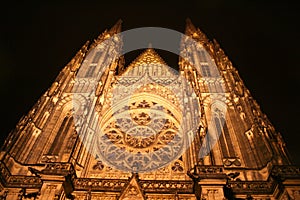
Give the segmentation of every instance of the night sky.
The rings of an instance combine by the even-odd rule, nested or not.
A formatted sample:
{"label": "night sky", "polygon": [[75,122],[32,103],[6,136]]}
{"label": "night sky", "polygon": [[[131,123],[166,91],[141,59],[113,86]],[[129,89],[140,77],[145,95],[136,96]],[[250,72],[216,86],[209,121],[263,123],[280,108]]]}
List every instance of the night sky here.
{"label": "night sky", "polygon": [[[0,130],[1,136],[1,145],[6,136],[15,126],[21,116],[27,113],[34,104],[52,83],[59,72],[69,61],[87,40],[92,40],[105,30],[109,28],[119,19],[123,19],[123,30],[147,26],[151,26],[168,28],[183,32],[187,16],[211,39],[215,38],[224,50],[237,69],[245,84],[275,127],[283,136],[292,157],[296,164],[300,165],[300,123],[299,94],[300,82],[299,57],[300,59],[299,24],[300,14],[299,7],[287,1],[276,2],[272,1],[266,2],[245,0],[241,1],[210,0],[204,1],[182,1],[178,4],[174,1],[130,1],[126,1],[97,1],[34,3],[27,2],[21,3],[9,3],[5,6],[1,6],[0,75],[0,86],[2,109],[2,114]],[[175,63],[172,55],[165,59],[169,65]]]}

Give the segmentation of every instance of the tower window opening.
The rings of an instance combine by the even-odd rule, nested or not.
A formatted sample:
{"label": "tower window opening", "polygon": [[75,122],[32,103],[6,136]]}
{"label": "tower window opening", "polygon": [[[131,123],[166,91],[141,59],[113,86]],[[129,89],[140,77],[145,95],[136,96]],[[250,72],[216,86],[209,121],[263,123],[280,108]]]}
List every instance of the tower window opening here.
{"label": "tower window opening", "polygon": [[92,61],[92,63],[98,63],[100,57],[102,52],[96,52],[96,53]]}
{"label": "tower window opening", "polygon": [[68,116],[66,116],[63,121],[52,144],[51,148],[50,148],[48,153],[51,155],[58,155],[58,154],[65,139],[67,134],[71,127],[73,123],[73,118]]}
{"label": "tower window opening", "polygon": [[230,136],[226,121],[225,120],[223,116],[215,116],[214,119],[216,130],[219,136],[219,140],[222,152],[224,157],[234,157],[234,150],[232,142],[232,138]]}
{"label": "tower window opening", "polygon": [[212,76],[211,75],[210,69],[208,65],[202,65],[202,70],[203,76],[208,77]]}
{"label": "tower window opening", "polygon": [[207,61],[206,56],[204,51],[200,51],[200,57],[201,61],[207,62],[205,61]]}
{"label": "tower window opening", "polygon": [[97,65],[91,65],[93,66],[89,66],[88,70],[85,77],[92,77],[94,73],[96,66]]}

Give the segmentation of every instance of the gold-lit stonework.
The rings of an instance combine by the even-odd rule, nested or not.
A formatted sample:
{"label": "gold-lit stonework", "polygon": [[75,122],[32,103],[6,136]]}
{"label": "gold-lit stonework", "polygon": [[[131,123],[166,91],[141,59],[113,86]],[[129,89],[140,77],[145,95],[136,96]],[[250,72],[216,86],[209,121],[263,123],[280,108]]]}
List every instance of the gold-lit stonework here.
{"label": "gold-lit stonework", "polygon": [[[218,43],[210,40],[187,19],[185,34],[180,47],[179,68],[178,72],[169,67],[153,48],[148,48],[126,67],[124,63],[124,56],[119,56],[122,40],[117,34],[121,32],[121,20],[110,29],[105,31],[91,43],[87,42],[61,71],[51,86],[41,97],[27,115],[23,116],[7,138],[1,150],[0,174],[0,199],[14,200],[25,199],[47,199],[118,200],[203,200],[246,199],[277,200],[299,199],[300,187],[300,167],[292,165],[281,135],[275,129],[245,86],[240,76]],[[187,127],[196,127],[191,131],[185,131]]]}
{"label": "gold-lit stonework", "polygon": [[167,165],[180,157],[184,150],[183,146],[187,143],[184,138],[184,133],[182,129],[183,120],[181,104],[177,94],[182,89],[178,83],[179,76],[170,68],[166,64],[153,49],[147,49],[131,63],[127,69],[117,77],[108,93],[112,95],[103,102],[103,107],[108,109],[103,109],[100,113],[99,121],[98,144],[97,142],[98,152],[97,157],[111,167],[117,167],[118,169],[128,171],[132,169],[135,171],[150,171]]}

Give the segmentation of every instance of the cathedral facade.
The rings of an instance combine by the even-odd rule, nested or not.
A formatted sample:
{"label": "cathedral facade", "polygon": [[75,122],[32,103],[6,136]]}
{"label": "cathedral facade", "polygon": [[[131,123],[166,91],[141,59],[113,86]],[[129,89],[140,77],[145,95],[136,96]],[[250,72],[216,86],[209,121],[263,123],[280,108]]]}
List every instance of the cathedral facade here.
{"label": "cathedral facade", "polygon": [[122,48],[121,27],[120,21],[110,29],[105,31],[91,43],[87,42],[61,71],[54,82],[33,107],[27,115],[23,116],[7,138],[1,150],[0,199],[14,200],[21,199],[63,200],[68,199],[100,200],[197,200],[253,199],[272,200],[300,199],[300,167],[294,166],[289,157],[284,141],[253,98],[234,67],[218,43],[210,40],[187,19],[185,35],[181,40],[178,70],[171,68],[151,46],[142,53],[128,66],[124,66],[124,56],[120,54]]}

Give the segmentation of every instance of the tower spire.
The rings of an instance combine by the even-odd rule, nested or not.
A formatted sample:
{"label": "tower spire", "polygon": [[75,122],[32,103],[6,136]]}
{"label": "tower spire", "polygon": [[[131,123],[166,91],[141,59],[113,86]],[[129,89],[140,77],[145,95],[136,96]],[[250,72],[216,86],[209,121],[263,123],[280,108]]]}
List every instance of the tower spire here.
{"label": "tower spire", "polygon": [[93,44],[91,45],[91,49],[95,47],[96,46],[104,40],[110,38],[112,36],[121,32],[122,25],[122,21],[123,20],[119,19],[114,26],[112,26],[108,31],[107,29],[96,38],[98,39],[95,39]]}
{"label": "tower spire", "polygon": [[113,35],[114,34],[120,33],[121,31],[122,24],[122,20],[120,18],[113,27],[109,30],[109,34]]}
{"label": "tower spire", "polygon": [[207,37],[200,29],[195,27],[190,18],[188,18],[186,19],[186,23],[185,34],[188,36],[190,36],[197,41],[199,41],[202,45],[207,46],[209,43],[209,41]]}
{"label": "tower spire", "polygon": [[194,26],[190,18],[186,18],[186,25],[185,32],[187,35],[191,35],[195,32],[197,31],[196,27]]}

